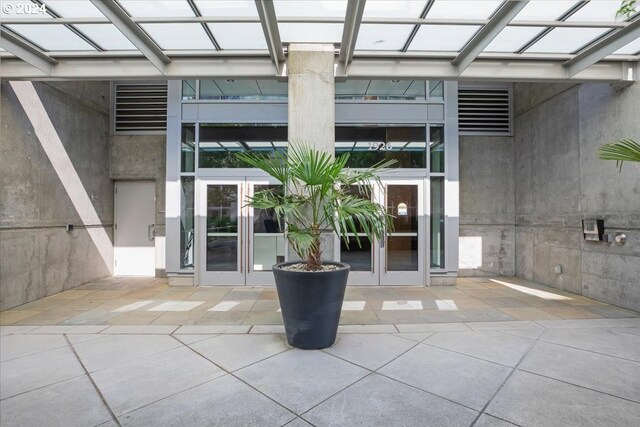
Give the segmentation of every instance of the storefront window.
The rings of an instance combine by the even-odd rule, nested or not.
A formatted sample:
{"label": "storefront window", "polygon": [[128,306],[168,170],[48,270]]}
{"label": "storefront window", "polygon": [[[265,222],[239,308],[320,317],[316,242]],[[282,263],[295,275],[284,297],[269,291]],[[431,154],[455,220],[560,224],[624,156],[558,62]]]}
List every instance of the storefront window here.
{"label": "storefront window", "polygon": [[192,100],[196,99],[196,80],[183,80],[182,83],[182,100]]}
{"label": "storefront window", "polygon": [[433,177],[430,179],[431,187],[431,219],[430,230],[431,240],[430,244],[431,264],[431,268],[445,268],[445,231],[444,196],[444,178],[440,177]]}
{"label": "storefront window", "polygon": [[194,172],[195,168],[195,126],[192,124],[185,124],[182,128],[181,151],[181,172]]}
{"label": "storefront window", "polygon": [[355,100],[374,101],[389,100],[406,101],[425,100],[425,81],[417,80],[349,80],[345,82],[337,82],[335,86],[335,100]]}
{"label": "storefront window", "polygon": [[440,125],[430,126],[429,130],[430,162],[431,173],[440,173],[444,172],[445,162],[445,155],[444,132],[444,126]]}
{"label": "storefront window", "polygon": [[444,82],[440,80],[435,80],[437,81],[429,81],[429,99],[436,100],[443,100],[444,98]]}

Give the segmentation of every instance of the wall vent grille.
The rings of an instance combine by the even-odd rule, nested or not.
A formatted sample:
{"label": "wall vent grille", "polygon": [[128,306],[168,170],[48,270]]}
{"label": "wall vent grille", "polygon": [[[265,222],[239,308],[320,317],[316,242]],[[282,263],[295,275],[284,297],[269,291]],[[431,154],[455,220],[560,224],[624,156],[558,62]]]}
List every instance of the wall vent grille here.
{"label": "wall vent grille", "polygon": [[459,134],[464,135],[512,135],[512,115],[511,86],[486,86],[467,85],[458,87],[458,104]]}
{"label": "wall vent grille", "polygon": [[114,132],[119,133],[159,133],[166,132],[167,112],[167,83],[115,83]]}

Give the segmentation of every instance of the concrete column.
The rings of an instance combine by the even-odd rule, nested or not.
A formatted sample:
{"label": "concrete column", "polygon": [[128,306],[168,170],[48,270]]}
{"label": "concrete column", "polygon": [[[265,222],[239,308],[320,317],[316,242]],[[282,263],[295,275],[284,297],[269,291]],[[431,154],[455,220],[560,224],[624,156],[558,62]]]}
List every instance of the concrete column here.
{"label": "concrete column", "polygon": [[291,144],[308,144],[333,154],[335,142],[335,112],[334,49],[333,45],[317,44],[291,44],[288,51],[288,137]]}

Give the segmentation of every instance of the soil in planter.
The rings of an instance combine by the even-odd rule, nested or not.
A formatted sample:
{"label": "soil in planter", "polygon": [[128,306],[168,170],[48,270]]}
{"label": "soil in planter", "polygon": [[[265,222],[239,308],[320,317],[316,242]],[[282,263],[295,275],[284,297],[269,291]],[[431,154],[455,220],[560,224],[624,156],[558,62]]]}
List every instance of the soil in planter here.
{"label": "soil in planter", "polygon": [[306,263],[297,263],[281,267],[282,270],[291,271],[319,272],[335,271],[341,268],[339,265],[327,264],[322,265],[320,270],[309,270]]}

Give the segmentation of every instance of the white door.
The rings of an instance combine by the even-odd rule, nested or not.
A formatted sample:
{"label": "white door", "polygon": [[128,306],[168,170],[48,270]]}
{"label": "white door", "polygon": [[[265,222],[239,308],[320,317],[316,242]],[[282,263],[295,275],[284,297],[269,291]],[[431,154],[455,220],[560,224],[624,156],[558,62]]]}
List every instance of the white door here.
{"label": "white door", "polygon": [[155,244],[154,239],[155,229],[155,181],[116,181],[115,186],[114,262],[114,272],[116,276],[155,276]]}

